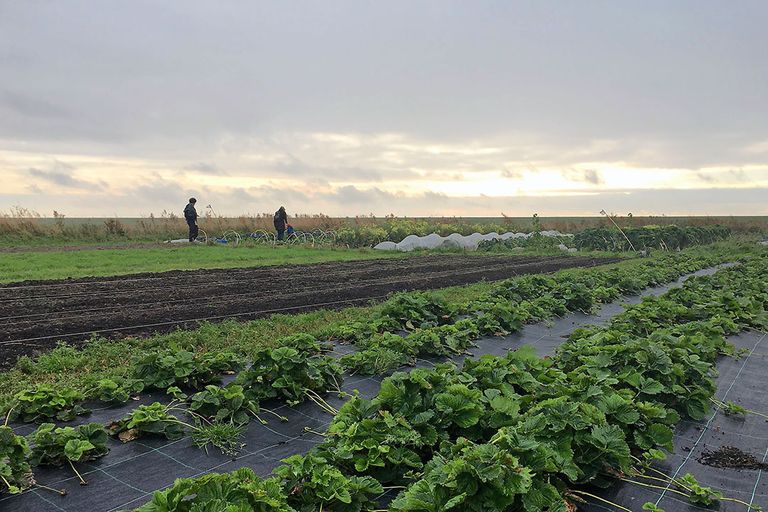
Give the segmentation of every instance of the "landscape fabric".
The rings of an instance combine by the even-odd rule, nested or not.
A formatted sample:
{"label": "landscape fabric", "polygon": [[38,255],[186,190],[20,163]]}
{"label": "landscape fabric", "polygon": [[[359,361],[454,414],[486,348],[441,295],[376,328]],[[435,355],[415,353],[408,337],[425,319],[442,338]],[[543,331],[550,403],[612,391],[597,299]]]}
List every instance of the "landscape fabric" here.
{"label": "landscape fabric", "polygon": [[[326,429],[333,418],[310,401],[295,406],[275,405],[274,411],[289,418],[287,422],[269,421],[266,425],[251,420],[244,438],[245,448],[237,457],[222,455],[216,448],[205,451],[195,447],[189,437],[174,441],[147,438],[123,444],[111,439],[109,456],[78,466],[90,485],[82,487],[68,467],[36,469],[36,478],[43,485],[68,491],[68,496],[62,497],[39,488],[34,488],[21,494],[0,498],[0,510],[9,512],[88,511],[98,512],[131,510],[147,502],[155,491],[172,485],[176,478],[200,476],[212,472],[228,472],[241,467],[249,467],[264,478],[286,457],[307,452],[323,440],[317,433]],[[768,442],[768,422],[751,414],[743,418],[728,417],[716,409],[703,421],[682,421],[675,430],[675,451],[657,467],[669,474],[693,472],[703,485],[709,485],[743,501],[767,505],[768,477],[761,469],[734,469],[706,466],[698,461],[704,452],[727,446],[737,447],[765,462]],[[547,323],[526,325],[520,332],[504,337],[482,338],[469,351],[474,357],[485,354],[502,355],[523,345],[532,345],[540,356],[551,355],[575,328],[588,324],[602,324],[623,310],[623,304],[640,302],[642,296],[661,295],[679,282],[645,290],[642,295],[626,297],[603,306],[593,315],[574,313]],[[763,391],[768,344],[765,333],[748,331],[728,338],[738,347],[750,350],[744,358],[722,358],[718,365],[719,370],[717,398],[724,401],[733,400],[750,410],[768,411],[768,394]],[[611,488],[592,492],[632,510],[639,510],[644,502],[656,502],[667,511],[711,510],[687,504],[669,491],[642,488],[621,482]],[[144,395],[141,400],[118,407],[96,409],[88,416],[76,420],[70,424],[97,422],[106,424],[141,404],[169,399],[161,393],[156,396]],[[361,396],[370,398],[376,395],[383,377],[346,376],[341,387],[346,392],[358,391]],[[718,510],[725,512],[746,509],[743,505],[722,501]],[[593,512],[613,509],[597,502],[579,506]],[[353,350],[353,346],[336,344],[334,352],[338,357]],[[13,427],[20,434],[29,434],[36,426],[20,424]],[[337,409],[344,401],[331,393],[325,400]],[[416,367],[429,367],[446,359],[419,360]],[[714,269],[706,269],[692,275],[709,275]],[[465,356],[451,358],[459,364]]]}

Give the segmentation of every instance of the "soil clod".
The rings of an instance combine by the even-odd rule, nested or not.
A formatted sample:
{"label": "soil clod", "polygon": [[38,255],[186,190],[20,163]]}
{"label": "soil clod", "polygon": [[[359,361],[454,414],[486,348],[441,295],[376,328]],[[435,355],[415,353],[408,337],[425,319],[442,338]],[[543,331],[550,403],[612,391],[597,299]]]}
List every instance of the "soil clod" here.
{"label": "soil clod", "polygon": [[730,446],[722,446],[714,451],[704,451],[701,456],[697,459],[701,464],[719,468],[741,469],[764,470],[768,470],[768,463],[762,462],[752,455],[745,452],[736,447]]}

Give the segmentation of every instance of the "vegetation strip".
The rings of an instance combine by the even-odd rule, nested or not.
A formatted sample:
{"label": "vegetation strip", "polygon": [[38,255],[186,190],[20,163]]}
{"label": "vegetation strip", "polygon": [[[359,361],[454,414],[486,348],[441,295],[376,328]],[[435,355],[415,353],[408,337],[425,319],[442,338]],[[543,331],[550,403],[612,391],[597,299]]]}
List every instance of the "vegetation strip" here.
{"label": "vegetation strip", "polygon": [[[389,309],[385,306],[379,318],[373,322],[379,327],[386,326],[390,328],[404,328],[402,327],[414,328],[413,322],[416,318],[412,316],[414,312],[420,312],[421,319],[423,320],[426,311],[427,318],[432,318],[432,320],[442,318],[450,318],[450,315],[444,315],[439,307],[433,307],[433,311],[429,311],[429,307],[424,308],[422,303],[419,307],[418,300],[419,298],[423,299],[423,297],[415,294],[410,300],[412,308],[403,315],[403,297],[397,297],[388,303]],[[579,297],[578,293],[574,293],[574,282],[565,283],[565,288],[561,287],[547,288],[546,283],[536,283],[541,286],[536,290],[531,289],[529,292],[536,293],[540,296],[545,296],[552,295],[553,290],[558,290],[563,297],[567,296],[569,300],[564,300],[560,297],[561,302],[559,306],[561,308],[568,304],[567,310],[577,309],[578,305],[587,306],[592,307],[596,301],[598,301],[600,296],[605,296],[609,298],[610,294],[606,295],[606,290],[599,291],[596,295],[591,295],[589,299],[593,302],[584,302],[588,298],[584,296]],[[314,340],[309,338],[299,339],[293,343],[300,343],[301,352],[293,349],[289,346],[264,353],[273,359],[272,353],[281,354],[279,362],[274,362],[274,370],[271,370],[273,375],[275,375],[283,373],[284,369],[288,367],[285,363],[286,360],[283,355],[287,349],[289,357],[296,357],[296,355],[290,356],[291,350],[296,354],[309,354],[310,357],[316,357],[311,354],[317,354],[322,350],[321,346],[315,344]],[[285,395],[284,398],[295,401],[302,400],[308,397],[313,400],[318,400],[322,406],[322,399],[309,383],[309,381],[298,381],[293,388],[287,388],[294,390],[292,395]],[[660,274],[659,271],[660,266],[657,267],[656,272],[648,272],[649,269],[644,269],[647,273],[643,276],[647,280],[659,279],[663,276],[667,279],[675,277],[675,272],[681,272],[680,267],[672,270],[669,269],[669,262],[665,262],[666,264],[665,271]],[[238,377],[240,384],[245,382],[249,388],[254,389],[270,389],[268,388],[263,388],[264,381],[262,380],[263,376],[269,374],[269,371],[259,370],[258,369],[250,373],[257,375],[259,380],[256,381],[250,380],[250,384],[247,384],[249,379]],[[525,282],[521,288],[520,283],[514,284],[518,279],[502,284],[502,286],[492,292],[495,297],[499,297],[500,290],[510,293],[509,290],[510,285],[515,291],[515,293],[519,293],[522,288],[525,289]],[[174,378],[168,381],[165,381],[159,384],[158,383],[152,384],[155,387],[163,388],[172,383],[183,384],[189,384],[188,380],[181,382],[176,382]],[[260,398],[269,398],[273,396],[274,391],[265,395],[257,393],[250,398],[256,399],[251,402],[253,403]],[[299,370],[298,375],[303,375],[302,379],[305,379],[313,373],[304,368]],[[616,282],[624,281],[628,277],[620,272],[618,274],[611,277],[618,280]],[[151,368],[143,373],[155,376],[159,373],[156,368]],[[423,331],[431,328],[435,326],[425,325],[423,321],[422,324],[416,331]],[[191,387],[197,387],[204,384],[210,380],[210,378],[205,378]],[[317,390],[322,393],[330,389],[325,385],[321,385]],[[463,309],[460,308],[456,311],[465,311],[470,310],[474,313],[478,312],[464,305]],[[695,263],[691,263],[687,264],[688,267],[707,263],[703,260]],[[178,363],[171,361],[165,361],[172,368],[178,367]],[[316,360],[322,364],[334,364],[329,361],[326,363],[322,362],[326,359],[321,357]],[[497,395],[492,397],[497,405],[502,402],[496,399],[500,398],[501,395]],[[281,382],[276,389],[286,389],[285,382]],[[219,369],[232,369],[231,365],[225,364]],[[338,375],[339,371],[338,368],[328,375]],[[270,384],[268,379],[266,384],[274,389],[274,384]],[[459,319],[456,323],[464,321],[466,323],[467,318]],[[606,284],[612,279],[605,279],[602,284]],[[515,328],[519,328],[519,324],[520,320],[516,320],[517,324]],[[595,285],[594,276],[592,276],[593,281],[589,284]],[[472,425],[463,426],[459,423],[458,426],[464,428]],[[526,301],[523,300],[517,303],[521,305]],[[199,415],[199,417],[207,421],[203,415]],[[521,311],[527,311],[526,307],[524,306]],[[184,356],[194,358],[194,355],[190,353],[190,356]],[[660,445],[659,443],[654,440],[655,445]],[[583,281],[577,284],[585,285]],[[163,357],[173,357],[170,353],[169,355]],[[233,386],[232,391],[238,391]],[[456,372],[456,368],[453,368],[452,372]],[[405,478],[407,476],[403,474],[401,478]],[[285,344],[290,345],[290,340]],[[649,391],[644,388],[644,393]],[[527,283],[530,286],[535,283]],[[600,285],[595,289],[601,289]],[[362,332],[368,332],[365,328]],[[258,383],[255,388],[254,385],[257,381]],[[441,410],[438,405],[437,411]],[[653,264],[649,266],[653,269]],[[21,487],[15,486],[13,488],[19,488]],[[196,431],[199,435],[200,430]],[[349,331],[349,325],[346,330]],[[333,376],[331,380],[336,379]],[[239,386],[239,384],[235,384],[234,386]],[[554,303],[559,304],[556,300]],[[328,382],[327,378],[323,379]],[[452,383],[449,387],[453,387]],[[358,468],[356,464],[354,468]],[[11,484],[7,487],[11,488]],[[227,356],[222,356],[226,359]],[[336,388],[339,388],[336,383]],[[342,407],[342,412],[345,410]],[[561,293],[565,291],[568,293]],[[186,399],[186,396],[182,398]],[[334,412],[331,408],[331,412]],[[682,265],[677,266],[682,267]]]}

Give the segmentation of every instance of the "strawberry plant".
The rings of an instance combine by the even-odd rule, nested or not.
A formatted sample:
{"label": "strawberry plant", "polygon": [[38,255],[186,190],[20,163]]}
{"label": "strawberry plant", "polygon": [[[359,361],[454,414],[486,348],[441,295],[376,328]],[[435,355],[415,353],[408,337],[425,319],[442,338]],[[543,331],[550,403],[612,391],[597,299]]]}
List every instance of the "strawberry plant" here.
{"label": "strawberry plant", "polygon": [[563,301],[565,308],[569,311],[577,311],[587,313],[591,311],[596,303],[596,301],[591,289],[584,284],[567,279],[564,279],[559,281],[553,292],[555,298]]}
{"label": "strawberry plant", "polygon": [[[364,375],[386,374],[405,365],[414,364],[417,356],[442,356],[462,353],[472,345],[472,341],[481,335],[477,320],[473,318],[464,318],[453,323],[415,330],[406,336],[401,336],[387,332],[370,336],[357,342],[360,350],[342,357],[340,362],[347,370]],[[485,323],[497,332],[501,327],[497,321]]]}
{"label": "strawberry plant", "polygon": [[541,296],[519,302],[519,308],[522,315],[531,321],[540,321],[547,320],[553,317],[565,315],[568,311],[565,305],[565,301],[556,298],[550,294],[545,294]]}
{"label": "strawberry plant", "polygon": [[108,425],[109,435],[117,435],[121,441],[128,442],[145,435],[162,436],[169,440],[176,440],[184,436],[184,427],[195,428],[179,419],[171,412],[178,409],[173,403],[166,405],[158,402],[147,405],[141,405],[129,413],[123,418]]}
{"label": "strawberry plant", "polygon": [[401,367],[409,364],[413,364],[413,357],[407,353],[388,347],[376,347],[361,350],[341,357],[340,363],[343,367],[352,373],[366,375],[385,375]]}
{"label": "strawberry plant", "polygon": [[246,425],[250,419],[250,414],[258,414],[258,405],[246,398],[242,386],[234,384],[223,387],[209,385],[203,390],[191,396],[188,406],[188,410],[212,422],[223,423],[232,423],[236,425]]}
{"label": "strawberry plant", "polygon": [[95,398],[103,402],[114,404],[125,403],[133,396],[139,393],[144,389],[144,385],[141,380],[116,377],[112,379],[100,379],[93,384],[86,394],[90,397]]}
{"label": "strawberry plant", "polygon": [[496,300],[483,300],[473,302],[467,305],[466,310],[474,322],[479,333],[485,335],[506,335],[521,329],[524,321],[529,317],[511,301],[495,299]]}
{"label": "strawberry plant", "polygon": [[555,289],[557,282],[552,276],[540,275],[529,275],[505,280],[498,283],[492,292],[492,295],[502,297],[513,302],[520,302],[524,300],[529,300],[542,294],[547,291]]}
{"label": "strawberry plant", "polygon": [[383,304],[375,320],[379,321],[380,328],[391,330],[425,328],[447,323],[452,320],[453,314],[448,308],[444,299],[437,294],[424,292],[415,292],[411,293],[399,293],[395,294]]}
{"label": "strawberry plant", "polygon": [[531,489],[533,476],[530,470],[520,465],[519,461],[509,453],[491,444],[477,445],[465,440],[461,440],[433,458],[425,467],[423,476],[402,493],[392,502],[391,509],[395,512],[425,512],[455,510],[465,510],[475,512],[505,512],[511,509],[512,505]]}
{"label": "strawberry plant", "polygon": [[381,323],[376,321],[366,322],[354,321],[330,328],[323,335],[329,339],[347,342],[358,342],[386,329],[381,328]]}
{"label": "strawberry plant", "polygon": [[254,355],[253,365],[239,374],[234,383],[242,387],[247,398],[256,402],[270,398],[280,398],[291,404],[299,403],[305,399],[308,391],[318,394],[324,393],[331,389],[338,389],[338,383],[342,370],[338,363],[330,357],[314,355],[309,352],[290,347],[261,350]]}
{"label": "strawberry plant", "polygon": [[178,386],[199,389],[208,384],[220,381],[222,372],[238,370],[243,367],[242,357],[232,352],[202,353],[194,353],[186,350],[168,349],[149,354],[140,358],[135,362],[134,371],[134,377],[142,382],[146,388],[165,389],[171,386]]}
{"label": "strawberry plant", "polygon": [[35,388],[23,390],[14,395],[14,401],[9,414],[10,420],[19,419],[25,422],[42,422],[54,419],[62,421],[69,421],[80,415],[91,412],[78,403],[84,398],[83,394],[70,388],[57,388],[44,384],[38,384]]}
{"label": "strawberry plant", "polygon": [[31,452],[26,439],[22,436],[16,435],[12,429],[4,424],[0,428],[0,479],[3,485],[0,488],[0,492],[7,492],[13,494],[18,493],[31,486],[34,482],[32,473],[27,458]]}
{"label": "strawberry plant", "polygon": [[376,504],[372,499],[383,493],[383,487],[378,481],[368,476],[346,476],[324,458],[310,453],[305,456],[296,455],[283,460],[284,464],[275,470],[275,475],[282,479],[284,489],[288,497],[288,504],[300,512],[313,512],[319,510],[331,510],[339,512],[356,512],[374,509]]}
{"label": "strawberry plant", "polygon": [[379,334],[374,334],[369,338],[359,341],[356,345],[360,350],[342,357],[340,361],[341,365],[350,371],[365,375],[386,374],[404,365],[413,363],[419,351],[418,346],[411,337],[403,337],[392,333],[386,332]]}
{"label": "strawberry plant", "polygon": [[173,486],[166,490],[156,492],[150,502],[137,509],[137,512],[201,512],[205,511],[238,512],[297,512],[287,503],[287,497],[279,480],[275,478],[261,479],[249,468],[240,468],[228,474],[210,474],[197,478],[177,479]]}
{"label": "strawberry plant", "polygon": [[422,469],[422,462],[419,453],[436,442],[436,436],[425,438],[404,418],[385,411],[380,411],[376,403],[357,397],[353,397],[341,407],[327,431],[327,441],[318,448],[317,454],[341,469],[346,474],[355,474],[370,475],[381,483],[401,482],[406,474],[414,470]]}
{"label": "strawberry plant", "polygon": [[708,506],[718,501],[723,499],[724,496],[722,492],[714,490],[710,487],[706,486],[702,486],[692,474],[688,473],[679,479],[678,486],[689,493],[689,499],[691,503]]}
{"label": "strawberry plant", "polygon": [[441,356],[459,354],[463,352],[472,345],[472,341],[480,337],[481,329],[477,320],[472,318],[465,318],[450,324],[417,330],[409,334],[406,339],[415,346],[417,354],[423,356]]}
{"label": "strawberry plant", "polygon": [[53,423],[44,423],[28,437],[33,446],[30,456],[30,462],[33,466],[44,465],[60,466],[67,461],[80,480],[81,485],[86,485],[87,483],[75,468],[74,463],[89,461],[106,455],[109,451],[106,445],[108,435],[101,424],[92,423],[75,427],[69,427],[57,428]]}
{"label": "strawberry plant", "polygon": [[330,350],[330,347],[318,341],[314,336],[304,333],[302,333],[278,338],[275,343],[277,347],[288,347],[312,354],[318,354],[325,351]]}

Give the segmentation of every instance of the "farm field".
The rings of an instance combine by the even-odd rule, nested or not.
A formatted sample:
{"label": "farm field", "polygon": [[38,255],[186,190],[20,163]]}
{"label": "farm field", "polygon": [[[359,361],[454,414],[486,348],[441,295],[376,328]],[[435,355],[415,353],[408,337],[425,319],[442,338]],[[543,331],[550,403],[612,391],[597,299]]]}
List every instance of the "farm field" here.
{"label": "farm field", "polygon": [[78,342],[97,334],[108,336],[140,335],[192,326],[202,321],[218,321],[229,318],[246,320],[278,313],[293,313],[325,308],[337,308],[383,299],[391,292],[440,288],[472,283],[484,280],[497,280],[524,274],[556,271],[564,268],[592,266],[615,261],[610,259],[563,256],[553,258],[501,256],[463,256],[446,254],[395,259],[225,270],[178,271],[155,274],[139,274],[114,278],[33,282],[0,287],[0,343],[4,347],[0,368],[12,365],[19,356],[38,353],[54,346],[58,340]]}
{"label": "farm field", "polygon": [[[237,335],[235,323],[160,336],[157,344],[138,345],[119,376],[87,382],[48,377],[39,365],[52,363],[54,354],[73,354],[80,349],[58,349],[36,362],[28,359],[6,375],[33,376],[22,392],[4,390],[1,401],[12,422],[1,430],[6,442],[8,485],[16,493],[0,496],[1,510],[100,510],[183,511],[225,506],[286,512],[305,510],[450,510],[455,505],[484,511],[689,510],[709,502],[728,512],[767,504],[768,484],[760,478],[764,447],[753,441],[768,438],[764,407],[754,375],[765,364],[768,252],[751,245],[726,249],[723,244],[587,268],[572,268],[549,275],[523,272],[555,271],[561,261],[578,262],[577,256],[551,259],[441,255],[374,262],[334,263],[311,267],[313,275],[327,275],[326,287],[343,287],[325,267],[341,266],[357,282],[375,267],[407,278],[408,289],[418,289],[419,274],[437,277],[424,288],[463,284],[461,269],[484,267],[490,282],[432,292],[407,292],[308,333],[297,324],[272,345],[244,353],[220,346],[200,351],[200,334]],[[740,476],[694,461],[719,447],[715,443],[732,443],[755,457],[757,465],[737,467]],[[121,297],[117,278],[71,282],[82,293]],[[11,299],[22,309],[67,307],[67,301],[36,304],[34,285]],[[66,432],[34,424],[51,420],[60,425],[84,425]],[[29,470],[43,486],[69,491],[66,497],[28,483]],[[26,468],[25,443],[19,435],[30,435],[33,468]],[[64,451],[65,441],[74,439],[80,448]],[[224,271],[202,272],[215,279]],[[502,271],[518,268],[509,280]],[[587,258],[586,266],[607,261]],[[171,273],[169,279],[183,279],[184,273]],[[717,363],[725,372],[715,381]]]}
{"label": "farm field", "polygon": [[165,245],[161,247],[138,247],[111,249],[56,250],[0,253],[0,284],[29,280],[43,280],[109,276],[148,272],[161,272],[173,270],[184,270],[251,267],[285,264],[307,264],[328,261],[343,261],[407,257],[403,253],[377,252],[365,249],[319,248],[296,246],[260,246],[232,248],[228,247],[199,245],[191,246]]}
{"label": "farm field", "polygon": [[768,89],[766,67],[768,0],[648,2],[272,2],[0,2],[0,338],[0,512],[768,512]]}

